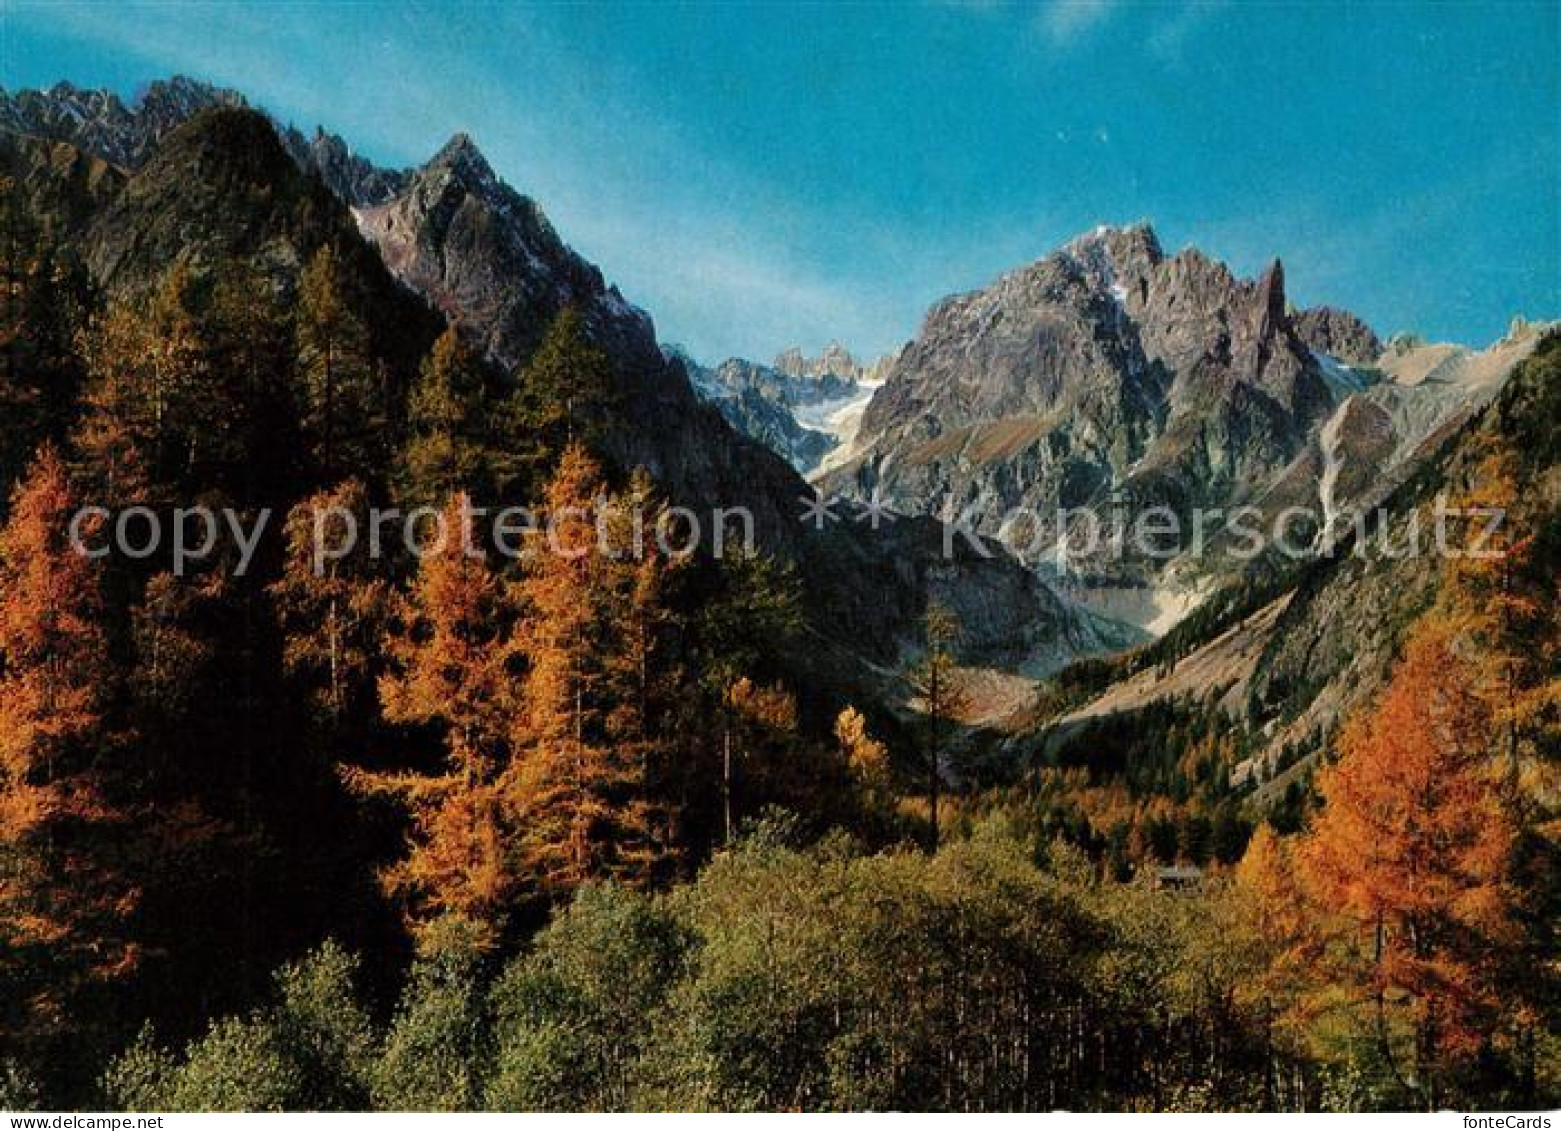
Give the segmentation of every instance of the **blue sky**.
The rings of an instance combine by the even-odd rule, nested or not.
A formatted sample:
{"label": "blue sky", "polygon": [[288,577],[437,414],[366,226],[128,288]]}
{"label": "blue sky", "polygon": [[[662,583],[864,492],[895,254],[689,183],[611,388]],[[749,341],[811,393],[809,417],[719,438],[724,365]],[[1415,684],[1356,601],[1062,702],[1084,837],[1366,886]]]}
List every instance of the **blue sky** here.
{"label": "blue sky", "polygon": [[731,353],[766,358],[788,343],[814,349],[833,336],[870,355],[912,336],[927,306],[945,294],[979,285],[1097,223],[1151,219],[1168,250],[1194,243],[1252,274],[1276,253],[1285,260],[1292,299],[1350,306],[1386,333],[1401,329],[1482,344],[1500,335],[1512,315],[1561,316],[1561,4],[1217,3],[1182,5],[1076,0],[1067,3],[471,5],[433,3],[45,4],[0,0],[0,82],[12,89],[66,79],[132,94],[143,81],[179,71],[233,86],[300,127],[323,123],[381,164],[421,162],[455,130],[470,131],[503,177],[540,201],[563,235],[656,318],[661,335],[713,360]]}

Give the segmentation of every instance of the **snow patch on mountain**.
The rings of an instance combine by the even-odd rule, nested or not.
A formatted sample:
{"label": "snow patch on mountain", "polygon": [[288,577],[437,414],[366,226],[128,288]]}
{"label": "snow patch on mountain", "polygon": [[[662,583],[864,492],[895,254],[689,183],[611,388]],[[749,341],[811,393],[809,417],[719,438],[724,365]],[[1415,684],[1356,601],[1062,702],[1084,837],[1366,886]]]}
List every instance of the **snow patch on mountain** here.
{"label": "snow patch on mountain", "polygon": [[1338,404],[1354,393],[1363,391],[1369,383],[1362,373],[1353,367],[1327,354],[1312,349],[1312,356],[1317,362],[1323,377]]}
{"label": "snow patch on mountain", "polygon": [[1342,457],[1339,443],[1344,420],[1350,406],[1350,398],[1346,397],[1321,428],[1318,439],[1322,460],[1322,469],[1319,479],[1319,501],[1322,512],[1322,523],[1318,536],[1319,544],[1328,546],[1331,536],[1331,531],[1338,514],[1335,492],[1342,467]]}
{"label": "snow patch on mountain", "polygon": [[850,461],[857,454],[856,441],[864,414],[875,392],[884,385],[882,381],[870,382],[864,380],[858,383],[857,391],[847,396],[815,406],[797,410],[797,415],[804,425],[824,432],[834,437],[837,446],[827,454],[813,473],[814,478]]}

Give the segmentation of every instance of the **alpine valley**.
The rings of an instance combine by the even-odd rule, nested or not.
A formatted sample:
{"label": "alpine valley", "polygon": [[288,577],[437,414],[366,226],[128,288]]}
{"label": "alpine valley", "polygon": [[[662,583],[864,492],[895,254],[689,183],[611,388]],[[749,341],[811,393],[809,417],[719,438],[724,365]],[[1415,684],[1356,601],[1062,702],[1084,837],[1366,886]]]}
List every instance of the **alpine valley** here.
{"label": "alpine valley", "polygon": [[[698,358],[674,343],[459,132],[418,168],[380,169],[324,128],[301,133],[234,92],[177,76],[133,100],[68,85],[0,92],[5,277],[0,416],[0,1106],[127,1108],[941,1108],[1542,1106],[1557,1099],[1556,978],[1561,332],[1520,316],[1496,343],[1438,344],[1288,298],[1282,261],[1247,279],[1196,247],[1168,251],[1149,222],[1099,227],[927,312],[917,334],[884,358],[786,347],[770,360]],[[634,555],[549,556],[507,565],[448,552],[319,555],[323,511],[367,529],[371,507],[459,517],[461,498],[567,518],[611,498],[708,534],[736,511],[752,524],[753,553],[680,555],[611,517],[576,529],[631,542]],[[101,508],[100,539],[130,507],[165,523],[195,504],[276,518],[250,558],[212,545],[191,569],[162,554],[74,554],[65,529],[82,504]],[[1197,538],[1077,540],[1066,515],[1159,517]],[[1395,861],[1433,857],[1431,881],[1351,872],[1378,847]],[[1498,557],[1406,552],[1447,523]],[[1401,962],[1362,958],[1366,920]],[[1282,536],[1253,552],[1252,528]]]}

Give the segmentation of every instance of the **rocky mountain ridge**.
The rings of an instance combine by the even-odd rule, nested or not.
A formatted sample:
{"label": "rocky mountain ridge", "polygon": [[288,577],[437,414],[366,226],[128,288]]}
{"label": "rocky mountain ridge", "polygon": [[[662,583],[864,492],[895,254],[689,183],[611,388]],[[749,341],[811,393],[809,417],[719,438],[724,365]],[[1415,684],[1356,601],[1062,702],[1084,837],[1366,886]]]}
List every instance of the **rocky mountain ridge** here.
{"label": "rocky mountain ridge", "polygon": [[[293,284],[308,246],[288,233],[320,230],[314,216],[349,217],[368,244],[348,244],[376,257],[399,283],[400,302],[416,296],[462,330],[511,381],[524,381],[527,361],[550,321],[567,307],[578,311],[590,337],[608,354],[613,370],[612,417],[603,440],[604,454],[620,468],[645,467],[674,502],[697,509],[742,507],[751,514],[761,546],[795,562],[808,590],[815,658],[841,687],[879,679],[915,647],[918,620],[929,599],[942,599],[963,618],[971,661],[1040,672],[1122,642],[1118,629],[1066,605],[1034,574],[1003,554],[983,555],[946,540],[937,520],[912,516],[875,532],[837,512],[827,530],[808,527],[797,516],[813,491],[777,454],[733,431],[717,410],[699,403],[681,363],[662,356],[651,321],[560,239],[536,204],[501,182],[470,138],[459,133],[421,168],[398,174],[339,159],[348,151],[321,135],[302,161],[287,128],[226,98],[211,106],[209,87],[167,83],[187,93],[169,113],[192,112],[170,128],[143,108],[165,105],[149,94],[135,111],[109,112],[89,120],[69,112],[43,113],[51,92],[8,93],[0,110],[13,127],[46,126],[129,163],[95,207],[87,253],[94,270],[117,292],[151,276],[185,254],[255,258],[283,287]],[[62,144],[12,129],[4,134],[17,149]],[[223,209],[220,200],[236,190],[255,207]],[[155,135],[155,144],[143,152],[138,139]],[[426,326],[426,312],[408,320]]]}
{"label": "rocky mountain ridge", "polygon": [[1277,260],[1259,280],[1239,281],[1224,266],[1193,249],[1166,258],[1151,228],[1097,229],[1034,264],[1004,276],[989,288],[943,301],[930,312],[918,337],[903,352],[864,417],[862,439],[871,449],[835,480],[845,492],[879,486],[897,496],[927,493],[928,480],[941,480],[956,500],[976,499],[984,486],[961,469],[995,462],[1027,462],[1024,489],[997,491],[1013,504],[1078,505],[1114,485],[1137,483],[1142,493],[1173,505],[1225,495],[1255,473],[1280,468],[1331,404],[1319,367],[1286,315],[1283,270]]}
{"label": "rocky mountain ridge", "polygon": [[[864,414],[854,453],[820,478],[821,488],[855,500],[878,496],[907,511],[969,517],[978,530],[1003,540],[1040,569],[1057,568],[1060,511],[1169,508],[1187,530],[1193,514],[1251,506],[1267,520],[1291,505],[1314,510],[1314,538],[1344,506],[1374,497],[1424,440],[1478,408],[1488,392],[1468,381],[1415,389],[1375,363],[1385,353],[1379,338],[1360,318],[1332,307],[1292,310],[1278,259],[1257,279],[1243,279],[1196,248],[1166,256],[1152,227],[1100,227],[979,290],[947,299],[930,310],[917,337],[898,355]],[[1223,552],[1230,539],[1215,519],[1212,554],[1177,554],[1152,561],[1131,552],[1067,558],[1073,592],[1101,609],[1159,631],[1245,568]],[[1489,366],[1492,388],[1523,352],[1507,348]]]}
{"label": "rocky mountain ridge", "polygon": [[199,111],[219,106],[246,107],[248,102],[237,91],[225,90],[182,76],[149,83],[141,94],[128,106],[113,91],[81,89],[64,80],[45,90],[23,90],[13,93],[0,89],[0,128],[49,140],[62,141],[128,171],[139,168],[153,153],[164,136]]}
{"label": "rocky mountain ridge", "polygon": [[1382,353],[1384,345],[1375,332],[1359,317],[1347,311],[1325,305],[1297,312],[1293,316],[1294,327],[1301,340],[1316,353],[1324,354],[1352,366],[1371,366]]}
{"label": "rocky mountain ridge", "polygon": [[778,389],[769,376],[790,380],[765,367],[738,359],[730,359],[714,369],[702,365],[678,345],[663,345],[664,355],[682,365],[697,395],[704,401],[716,407],[732,428],[776,452],[801,474],[817,465],[834,446],[834,438],[824,432],[804,427],[798,422],[783,389]]}
{"label": "rocky mountain ridge", "polygon": [[863,364],[838,340],[833,340],[825,345],[817,357],[808,358],[799,346],[788,347],[775,356],[769,368],[792,378],[806,378],[822,385],[827,389],[838,388],[833,382],[856,383],[860,382],[875,383],[882,361]]}
{"label": "rocky mountain ridge", "polygon": [[[249,102],[241,93],[180,75],[152,82],[128,105],[113,91],[83,89],[63,81],[45,90],[22,90],[13,94],[0,87],[0,129],[66,143],[124,170],[137,171],[153,154],[165,136],[198,112],[216,108],[248,108]],[[302,170],[316,172],[337,197],[352,205],[381,203],[401,188],[407,173],[379,168],[353,152],[340,137],[317,127],[312,137],[272,117],[271,122],[290,155]]]}
{"label": "rocky mountain ridge", "polygon": [[817,358],[807,359],[796,346],[782,352],[771,366],[741,358],[729,358],[713,368],[702,364],[678,346],[664,346],[664,351],[682,361],[698,395],[717,406],[733,427],[775,450],[803,474],[818,473],[845,455],[853,442],[861,415],[893,357],[887,357],[865,366],[857,361],[842,345],[832,342]]}
{"label": "rocky mountain ridge", "polygon": [[[1371,526],[1342,532],[1335,548],[1296,568],[1286,584],[1255,589],[1244,602],[1179,639],[1167,638],[1138,658],[1119,657],[1117,677],[1056,715],[1036,720],[1022,707],[1005,723],[1014,733],[1009,747],[1020,761],[1046,757],[1096,721],[1130,719],[1167,702],[1201,703],[1250,737],[1244,757],[1229,767],[1233,785],[1250,790],[1257,808],[1266,808],[1309,771],[1345,719],[1382,689],[1408,626],[1430,605],[1445,580],[1448,561],[1432,549],[1433,510],[1437,497],[1459,497],[1491,454],[1520,431],[1529,437],[1518,458],[1532,462],[1534,495],[1518,499],[1506,522],[1525,523],[1553,512],[1561,487],[1553,469],[1561,418],[1554,415],[1561,375],[1561,337],[1552,325],[1518,325],[1479,362],[1472,351],[1462,351],[1466,367],[1477,372],[1500,369],[1511,381],[1486,383],[1487,397],[1469,406],[1461,419],[1423,438],[1418,459],[1404,464],[1382,495]],[[1444,356],[1448,347],[1400,346],[1400,361],[1428,348]],[[1351,397],[1342,411],[1373,402]],[[1552,538],[1540,521],[1533,534]]]}

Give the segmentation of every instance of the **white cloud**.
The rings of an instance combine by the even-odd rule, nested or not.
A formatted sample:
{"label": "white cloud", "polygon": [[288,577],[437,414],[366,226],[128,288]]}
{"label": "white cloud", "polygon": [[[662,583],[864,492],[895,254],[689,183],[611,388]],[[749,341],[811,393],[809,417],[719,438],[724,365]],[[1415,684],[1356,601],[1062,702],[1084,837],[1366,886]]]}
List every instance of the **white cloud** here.
{"label": "white cloud", "polygon": [[1110,15],[1116,4],[1116,0],[1049,0],[1039,15],[1040,26],[1055,45],[1066,45],[1075,42],[1098,28]]}
{"label": "white cloud", "polygon": [[1145,42],[1148,52],[1169,67],[1179,67],[1184,64],[1188,45],[1209,18],[1228,6],[1228,0],[1198,0],[1175,10],[1155,26]]}

